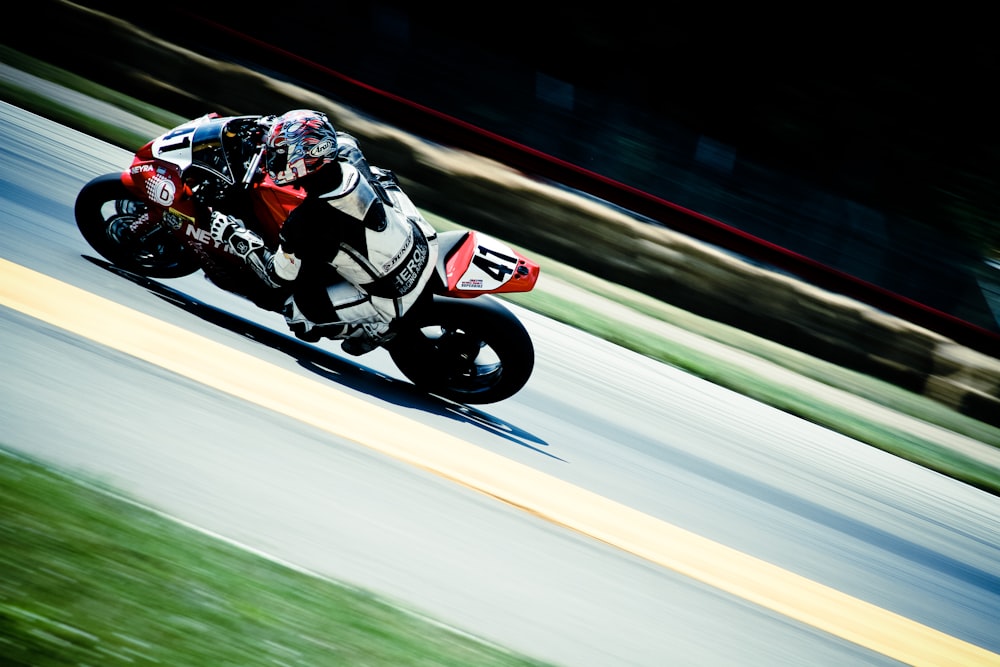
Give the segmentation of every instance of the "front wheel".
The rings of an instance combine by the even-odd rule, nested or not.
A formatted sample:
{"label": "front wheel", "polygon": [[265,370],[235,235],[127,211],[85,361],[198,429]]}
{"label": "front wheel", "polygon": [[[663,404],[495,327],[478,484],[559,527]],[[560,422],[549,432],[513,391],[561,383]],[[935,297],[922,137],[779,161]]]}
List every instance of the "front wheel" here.
{"label": "front wheel", "polygon": [[158,226],[140,235],[134,232],[136,222],[147,210],[146,203],[129,191],[121,181],[120,174],[114,173],[94,178],[82,188],[75,201],[75,214],[77,225],[86,241],[104,258],[118,267],[144,276],[156,278],[174,278],[188,275],[200,269],[198,261],[168,229]]}
{"label": "front wheel", "polygon": [[416,386],[428,392],[465,404],[482,404],[498,402],[516,394],[527,382],[534,367],[534,348],[528,332],[514,314],[497,301],[483,297],[473,300],[435,296],[433,301],[408,314],[399,333],[386,347],[397,368]]}

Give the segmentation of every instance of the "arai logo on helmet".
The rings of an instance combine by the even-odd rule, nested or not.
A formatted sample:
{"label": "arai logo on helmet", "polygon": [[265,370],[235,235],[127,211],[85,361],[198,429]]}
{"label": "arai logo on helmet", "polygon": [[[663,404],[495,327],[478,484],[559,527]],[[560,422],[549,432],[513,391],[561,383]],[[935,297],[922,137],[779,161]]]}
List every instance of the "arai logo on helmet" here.
{"label": "arai logo on helmet", "polygon": [[321,157],[329,154],[334,147],[334,142],[329,139],[325,139],[320,142],[308,150],[308,155],[312,157]]}

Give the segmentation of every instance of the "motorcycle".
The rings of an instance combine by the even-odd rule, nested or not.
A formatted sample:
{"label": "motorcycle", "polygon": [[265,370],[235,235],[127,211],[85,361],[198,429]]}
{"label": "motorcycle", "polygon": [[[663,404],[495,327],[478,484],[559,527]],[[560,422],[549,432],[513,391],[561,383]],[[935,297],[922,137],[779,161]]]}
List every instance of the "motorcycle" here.
{"label": "motorcycle", "polygon": [[[75,201],[75,219],[84,238],[97,253],[118,268],[149,278],[178,278],[200,271],[216,286],[249,299],[266,310],[280,311],[243,260],[210,236],[210,216],[213,209],[238,216],[260,234],[273,252],[277,247],[280,224],[305,195],[300,188],[276,185],[262,168],[264,127],[261,116],[226,116],[210,113],[177,126],[140,147],[125,170],[97,176],[84,185]],[[400,372],[419,389],[460,403],[483,404],[505,400],[523,388],[534,369],[534,346],[523,324],[493,294],[531,291],[539,276],[538,264],[494,237],[474,230],[452,230],[439,233],[439,257],[432,277],[415,305],[393,325],[396,335],[382,345]],[[371,168],[381,186],[409,202],[391,171]]]}

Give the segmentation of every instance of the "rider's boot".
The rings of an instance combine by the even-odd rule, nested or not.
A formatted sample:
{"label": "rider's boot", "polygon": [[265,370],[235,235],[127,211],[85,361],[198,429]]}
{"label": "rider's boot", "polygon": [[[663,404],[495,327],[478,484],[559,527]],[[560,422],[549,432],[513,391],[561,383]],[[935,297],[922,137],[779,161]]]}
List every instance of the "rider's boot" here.
{"label": "rider's boot", "polygon": [[342,349],[345,353],[355,356],[363,355],[376,349],[395,337],[396,333],[390,324],[381,323],[365,323],[354,328],[348,336],[342,341]]}

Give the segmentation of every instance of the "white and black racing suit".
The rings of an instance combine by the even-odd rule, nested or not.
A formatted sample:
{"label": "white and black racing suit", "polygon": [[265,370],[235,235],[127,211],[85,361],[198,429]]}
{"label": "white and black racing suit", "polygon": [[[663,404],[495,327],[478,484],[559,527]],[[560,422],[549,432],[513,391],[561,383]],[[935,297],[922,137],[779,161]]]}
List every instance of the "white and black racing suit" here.
{"label": "white and black racing suit", "polygon": [[[369,168],[349,134],[340,136],[343,159],[313,175],[305,186],[307,196],[291,213],[281,228],[278,251],[270,253],[261,242],[248,252],[239,252],[262,280],[275,289],[292,289],[283,311],[290,329],[301,338],[314,341],[321,337],[376,340],[388,334],[391,322],[405,313],[413,305],[432,274],[438,253],[437,232],[426,222],[389,172]],[[342,280],[332,282],[323,276],[323,268],[331,267]],[[254,234],[242,228],[239,237]]]}

